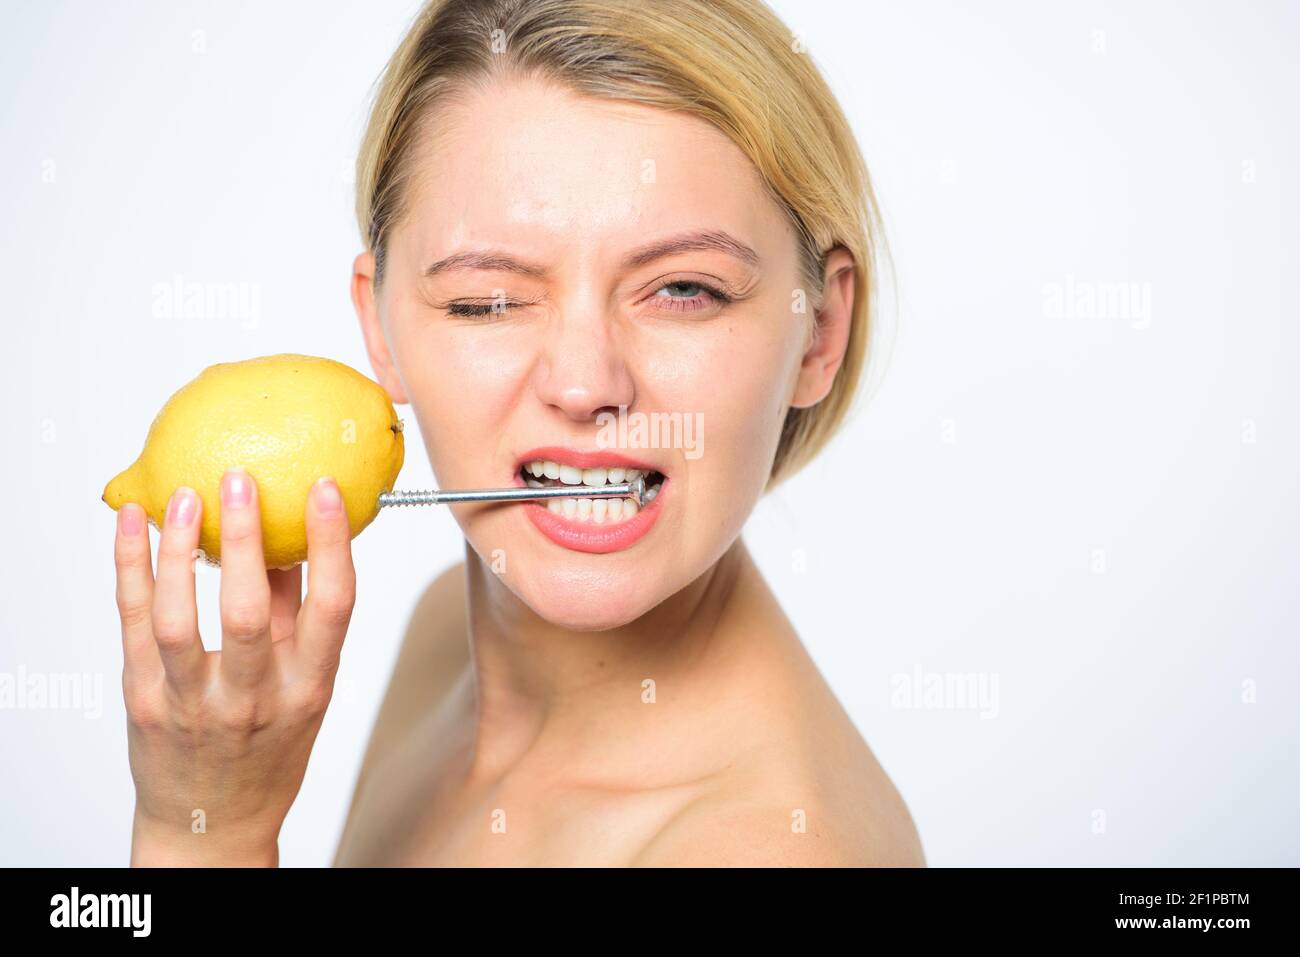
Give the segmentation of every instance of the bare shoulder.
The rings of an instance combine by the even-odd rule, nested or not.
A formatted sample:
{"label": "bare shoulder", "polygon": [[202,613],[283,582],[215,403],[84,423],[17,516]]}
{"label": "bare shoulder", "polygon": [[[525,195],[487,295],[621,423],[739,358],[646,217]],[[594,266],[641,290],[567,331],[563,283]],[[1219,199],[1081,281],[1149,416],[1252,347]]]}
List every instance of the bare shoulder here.
{"label": "bare shoulder", "polygon": [[422,592],[412,610],[366,750],[354,789],[340,844],[342,850],[356,825],[361,796],[376,770],[393,750],[431,711],[460,676],[468,659],[464,608],[465,566],[459,562],[438,575]]}
{"label": "bare shoulder", "polygon": [[777,707],[764,710],[777,718],[751,721],[751,727],[733,728],[734,760],[665,823],[631,863],[642,866],[925,867],[926,862],[918,831],[901,794],[828,686],[813,677]]}
{"label": "bare shoulder", "polygon": [[891,809],[855,808],[847,814],[832,801],[806,801],[802,807],[779,802],[770,796],[721,793],[698,799],[679,812],[632,861],[633,866],[654,867],[925,867],[926,863],[920,841],[909,815]]}
{"label": "bare shoulder", "polygon": [[925,867],[926,863],[919,836],[906,805],[886,777],[880,786],[858,790],[856,795],[819,793],[816,787],[801,787],[777,776],[767,781],[725,780],[678,811],[631,862],[638,867]]}

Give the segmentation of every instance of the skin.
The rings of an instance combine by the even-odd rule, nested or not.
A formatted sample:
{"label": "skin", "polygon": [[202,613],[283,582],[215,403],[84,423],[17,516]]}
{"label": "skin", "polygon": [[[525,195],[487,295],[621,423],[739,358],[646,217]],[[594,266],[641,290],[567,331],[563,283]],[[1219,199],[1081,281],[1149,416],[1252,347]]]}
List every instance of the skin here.
{"label": "skin", "polygon": [[[854,262],[843,248],[828,256],[818,337],[810,315],[791,311],[792,293],[800,285],[795,234],[741,151],[704,122],[636,105],[580,98],[557,86],[514,78],[476,92],[441,112],[421,140],[405,214],[390,234],[385,276],[378,286],[369,252],[354,262],[353,296],[375,373],[396,402],[412,404],[441,487],[507,485],[520,453],[545,444],[593,450],[601,411],[700,413],[705,424],[704,455],[689,459],[683,449],[636,449],[676,484],[654,529],[625,551],[594,555],[563,549],[535,530],[519,506],[457,506],[467,545],[465,563],[434,582],[415,613],[366,758],[337,858],[339,864],[696,863],[921,864],[924,856],[904,803],[816,669],[746,551],[739,534],[766,483],[787,408],[823,400],[844,357],[852,309]],[[717,250],[691,250],[627,268],[628,253],[651,242],[700,230],[724,231],[758,253],[756,265]],[[467,267],[426,276],[427,266],[454,254],[489,250],[538,267],[541,275]],[[450,314],[452,302],[511,306],[481,319]],[[719,304],[692,283],[721,286],[734,300]],[[654,704],[645,701],[645,680],[654,681]],[[703,307],[685,312],[671,298]]]}
{"label": "skin", "polygon": [[[705,122],[631,104],[585,99],[535,80],[508,79],[449,103],[423,133],[403,216],[391,231],[382,283],[370,252],[357,256],[351,289],[374,372],[396,403],[411,403],[441,488],[508,485],[521,452],[546,445],[595,450],[600,411],[699,413],[705,425],[702,457],[671,448],[628,450],[669,476],[672,491],[654,528],[628,549],[599,555],[568,550],[543,537],[517,505],[456,505],[466,559],[431,583],[415,609],[359,775],[336,864],[924,865],[922,847],[904,802],[809,657],[746,550],[739,532],[766,484],[786,409],[823,400],[844,357],[852,311],[854,259],[842,248],[828,255],[817,317],[790,309],[799,280],[795,234],[741,151]],[[275,835],[297,791],[327,701],[352,599],[351,554],[307,508],[324,564],[298,611],[294,581],[252,571],[252,550],[222,567],[223,652],[196,665],[192,574],[178,570],[193,544],[179,531],[163,528],[157,584],[147,595],[148,534],[118,535],[119,595],[128,647],[126,680],[138,801],[133,862],[275,863]],[[755,264],[715,249],[682,251],[628,266],[628,255],[649,243],[704,230],[727,233],[757,253]],[[428,265],[454,254],[488,249],[538,267],[538,274],[467,267],[425,275]],[[198,841],[188,835],[191,808],[221,809],[223,824]],[[452,303],[492,304],[511,307],[478,319],[449,313]],[[170,669],[163,648],[188,648],[189,671]],[[695,283],[723,288],[733,301],[716,302]],[[253,548],[247,525],[231,546]]]}
{"label": "skin", "polygon": [[155,577],[143,509],[131,502],[119,509],[115,545],[117,594],[124,648],[123,688],[128,719],[128,752],[136,793],[131,862],[133,866],[226,865],[276,865],[278,831],[301,785],[310,752],[328,704],[356,591],[348,523],[334,481],[324,477],[312,488],[305,516],[309,545],[308,592],[303,599],[301,569],[267,572],[263,559],[256,484],[245,472],[227,472],[221,487],[221,651],[205,652],[198,632],[193,553],[198,546],[202,502],[192,490],[181,488],[172,496],[160,535]]}

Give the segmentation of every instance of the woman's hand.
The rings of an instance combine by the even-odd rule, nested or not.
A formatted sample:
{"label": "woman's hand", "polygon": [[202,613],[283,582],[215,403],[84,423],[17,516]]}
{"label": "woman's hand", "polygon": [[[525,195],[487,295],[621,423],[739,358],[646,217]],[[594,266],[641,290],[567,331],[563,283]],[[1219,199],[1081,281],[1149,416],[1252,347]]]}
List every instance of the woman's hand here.
{"label": "woman's hand", "polygon": [[303,600],[301,565],[289,571],[265,570],[257,489],[246,472],[226,473],[221,486],[221,651],[205,652],[198,632],[194,573],[203,503],[191,489],[178,489],[169,503],[159,542],[156,581],[151,568],[149,537],[142,508],[130,503],[119,509],[115,547],[117,593],[124,647],[123,687],[128,721],[129,760],[136,789],[132,865],[277,865],[279,829],[301,785],[311,750],[329,702],[356,591],[348,521],[336,483],[324,478],[313,486],[305,511],[308,542],[308,591]]}

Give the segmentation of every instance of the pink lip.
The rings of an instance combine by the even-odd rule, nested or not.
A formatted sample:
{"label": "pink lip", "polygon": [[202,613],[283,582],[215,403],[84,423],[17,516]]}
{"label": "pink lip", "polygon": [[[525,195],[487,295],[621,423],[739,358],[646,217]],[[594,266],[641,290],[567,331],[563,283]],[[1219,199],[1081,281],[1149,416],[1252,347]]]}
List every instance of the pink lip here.
{"label": "pink lip", "polygon": [[[604,525],[570,519],[550,512],[544,503],[533,502],[524,503],[525,512],[535,527],[554,543],[574,551],[602,554],[626,549],[646,535],[657,521],[671,481],[665,476],[659,493],[653,501],[641,508],[634,518],[609,525]],[[521,487],[524,483],[518,471],[529,462],[547,459],[580,468],[616,467],[635,468],[647,471],[661,471],[652,464],[607,450],[585,452],[557,447],[544,447],[531,450],[519,459],[512,481]],[[580,486],[576,486],[574,498],[581,498]]]}

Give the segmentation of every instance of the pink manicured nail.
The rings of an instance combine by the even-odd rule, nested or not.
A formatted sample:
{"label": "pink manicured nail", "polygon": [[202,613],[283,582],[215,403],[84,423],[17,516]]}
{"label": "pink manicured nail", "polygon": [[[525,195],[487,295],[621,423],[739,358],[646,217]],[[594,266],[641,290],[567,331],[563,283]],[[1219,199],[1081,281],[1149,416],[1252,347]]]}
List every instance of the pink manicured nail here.
{"label": "pink manicured nail", "polygon": [[237,470],[226,471],[223,480],[221,493],[222,505],[226,507],[242,507],[248,505],[251,500],[251,484],[247,475]]}
{"label": "pink manicured nail", "polygon": [[169,503],[166,519],[167,523],[175,527],[188,527],[194,519],[195,511],[196,493],[191,489],[183,487],[176,490]]}
{"label": "pink manicured nail", "polygon": [[319,513],[327,515],[336,513],[342,506],[341,496],[337,486],[332,479],[322,478],[314,485],[314,494],[316,506]]}
{"label": "pink manicured nail", "polygon": [[143,527],[142,511],[139,506],[129,503],[122,506],[119,512],[121,535],[128,537],[133,537],[139,534]]}

